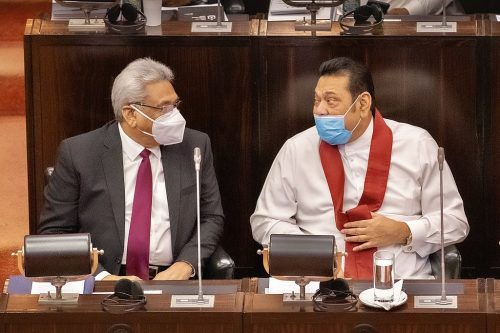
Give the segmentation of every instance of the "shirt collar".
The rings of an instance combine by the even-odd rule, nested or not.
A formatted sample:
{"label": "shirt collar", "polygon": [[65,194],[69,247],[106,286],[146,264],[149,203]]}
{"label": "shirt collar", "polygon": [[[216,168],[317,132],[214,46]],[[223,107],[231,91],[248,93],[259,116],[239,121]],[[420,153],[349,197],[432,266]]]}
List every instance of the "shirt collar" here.
{"label": "shirt collar", "polygon": [[[139,154],[146,148],[139,144],[127,135],[122,128],[121,124],[119,122],[118,126],[122,144],[122,149],[129,159],[132,161],[138,158]],[[161,158],[161,151],[159,145],[154,147],[148,148],[155,157],[159,159]]]}

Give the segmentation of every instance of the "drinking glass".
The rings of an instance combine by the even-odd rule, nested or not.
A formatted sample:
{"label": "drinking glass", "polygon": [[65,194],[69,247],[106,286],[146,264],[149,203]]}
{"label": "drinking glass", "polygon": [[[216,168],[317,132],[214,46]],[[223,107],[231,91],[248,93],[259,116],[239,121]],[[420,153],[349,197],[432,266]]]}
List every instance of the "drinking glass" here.
{"label": "drinking glass", "polygon": [[374,262],[373,264],[374,274],[373,278],[374,296],[374,301],[385,302],[392,302],[394,298],[394,268],[395,260],[394,253],[387,251],[375,251],[373,258]]}

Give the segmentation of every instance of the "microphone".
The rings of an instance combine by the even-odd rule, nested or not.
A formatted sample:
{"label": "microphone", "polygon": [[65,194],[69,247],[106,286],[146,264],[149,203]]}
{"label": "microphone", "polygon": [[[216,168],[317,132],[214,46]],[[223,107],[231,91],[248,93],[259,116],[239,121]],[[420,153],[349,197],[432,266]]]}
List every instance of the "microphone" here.
{"label": "microphone", "polygon": [[115,296],[121,299],[140,299],[144,297],[144,293],[141,285],[136,281],[132,281],[128,279],[124,278],[117,281],[115,285],[114,292]]}
{"label": "microphone", "polygon": [[437,153],[437,158],[440,176],[440,191],[439,195],[440,199],[440,229],[441,267],[441,296],[434,295],[428,296],[415,296],[415,307],[417,307],[424,308],[428,307],[433,308],[457,308],[457,296],[446,297],[445,278],[445,270],[444,257],[445,253],[444,248],[444,219],[443,196],[443,170],[445,158],[444,147],[439,147]]}
{"label": "microphone", "polygon": [[195,147],[197,148],[194,148],[194,157],[195,169],[196,171],[200,171],[201,157],[201,152],[199,147]]}
{"label": "microphone", "polygon": [[124,278],[116,282],[113,295],[108,296],[101,301],[101,303],[103,310],[116,314],[122,314],[133,311],[142,310],[146,303],[146,299],[142,287],[138,281],[134,281]]}
{"label": "microphone", "polygon": [[438,158],[439,170],[442,171],[443,169],[443,165],[445,158],[445,154],[444,149],[443,147],[439,147],[438,150]]}
{"label": "microphone", "polygon": [[201,253],[200,224],[200,191],[199,176],[201,160],[201,152],[199,147],[194,147],[194,157],[196,176],[197,201],[197,240],[198,262],[198,282],[199,286],[198,297],[198,301],[203,302],[202,279],[201,260]]}
{"label": "microphone", "polygon": [[445,153],[443,147],[439,147],[437,156],[439,168],[440,178],[440,219],[441,237],[440,241],[441,249],[441,285],[442,289],[441,294],[441,299],[436,300],[436,304],[443,305],[448,305],[453,302],[446,297],[445,279],[445,274],[444,251],[444,223],[443,190],[443,166],[445,158]]}
{"label": "microphone", "polygon": [[200,180],[201,152],[200,147],[195,147],[194,150],[193,158],[195,165],[197,202],[196,206],[197,210],[197,243],[198,261],[197,265],[198,281],[198,295],[172,295],[171,303],[171,307],[210,307],[214,307],[214,295],[203,295],[202,282],[201,255],[201,243],[200,201]]}

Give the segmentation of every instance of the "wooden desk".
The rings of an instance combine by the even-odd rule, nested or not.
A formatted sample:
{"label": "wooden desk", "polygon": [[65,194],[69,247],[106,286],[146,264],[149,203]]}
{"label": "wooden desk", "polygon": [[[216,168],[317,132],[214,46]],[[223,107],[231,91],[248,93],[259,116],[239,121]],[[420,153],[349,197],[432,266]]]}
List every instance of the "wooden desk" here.
{"label": "wooden desk", "polygon": [[[146,295],[147,301],[144,311],[136,311],[121,315],[111,314],[102,310],[101,300],[108,295],[81,295],[77,306],[47,306],[38,304],[38,296],[32,295],[14,295],[2,294],[0,300],[0,332],[19,333],[34,332],[41,333],[45,332],[92,333],[114,332],[118,333],[139,332],[214,332],[234,333],[242,331],[242,313],[244,297],[244,293],[238,292],[227,294],[217,294],[215,298],[215,307],[210,309],[174,309],[170,307],[170,294],[154,295]],[[145,289],[152,287],[156,289],[168,288],[169,284],[153,283],[148,282]],[[97,283],[96,290],[109,290],[112,284],[106,283]],[[170,284],[180,286],[194,286],[195,280],[188,283],[180,282]],[[223,286],[225,281],[216,281],[212,283],[206,282],[207,286]],[[230,285],[240,285],[240,281],[228,281]]]}
{"label": "wooden desk", "polygon": [[[458,296],[458,309],[414,309],[414,298],[411,293],[407,302],[399,308],[388,311],[370,308],[358,303],[356,311],[335,313],[329,312],[315,312],[312,303],[304,306],[283,304],[281,295],[269,295],[254,293],[246,293],[243,320],[243,331],[247,333],[274,332],[328,332],[332,333],[345,332],[381,332],[410,332],[414,333],[427,332],[431,333],[444,332],[471,332],[478,333],[487,331],[485,304],[484,282],[478,282],[478,280],[460,280],[464,285],[464,294]],[[412,284],[412,281],[406,280],[404,284]],[[364,324],[365,331],[361,330]]]}
{"label": "wooden desk", "polygon": [[[496,304],[500,304],[500,281],[490,280],[486,289],[484,279],[472,280],[457,280],[452,283],[463,283],[463,293],[458,295],[458,309],[413,309],[413,295],[409,292],[408,302],[400,307],[389,312],[358,305],[355,311],[338,313],[322,312],[314,312],[312,304],[303,306],[282,304],[282,295],[267,295],[257,293],[257,279],[245,279],[241,281],[207,281],[205,286],[231,286],[248,292],[216,294],[216,306],[212,309],[195,309],[191,310],[170,308],[170,295],[165,293],[161,295],[147,295],[148,302],[145,310],[122,315],[109,314],[101,309],[100,303],[105,295],[82,295],[76,307],[54,307],[37,305],[37,296],[0,294],[0,332],[19,333],[34,332],[38,333],[121,332],[256,332],[314,332],[397,333],[401,332],[422,333],[463,333],[500,332],[500,308]],[[195,281],[163,283],[155,281],[146,283],[145,288],[166,289],[173,287],[196,287]],[[108,282],[100,282],[96,284],[96,290],[110,290],[113,284]],[[405,281],[406,289],[417,284],[434,284],[434,281]],[[117,328],[127,327],[130,331],[118,331]],[[355,290],[364,283],[352,284]]]}
{"label": "wooden desk", "polygon": [[486,279],[487,291],[488,291],[487,295],[488,299],[487,303],[488,321],[488,332],[496,333],[500,333],[500,280]]}

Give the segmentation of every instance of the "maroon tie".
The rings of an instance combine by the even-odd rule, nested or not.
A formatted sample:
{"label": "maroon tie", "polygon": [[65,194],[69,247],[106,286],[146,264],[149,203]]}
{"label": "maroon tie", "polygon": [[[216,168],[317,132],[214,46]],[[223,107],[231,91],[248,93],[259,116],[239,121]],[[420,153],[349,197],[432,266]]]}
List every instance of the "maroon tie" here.
{"label": "maroon tie", "polygon": [[127,275],[134,275],[139,277],[144,280],[149,280],[149,259],[150,237],[151,214],[152,198],[152,175],[151,166],[149,158],[150,150],[144,149],[140,154],[142,160],[138,170],[136,182],[130,227],[128,239],[127,252],[126,271]]}

